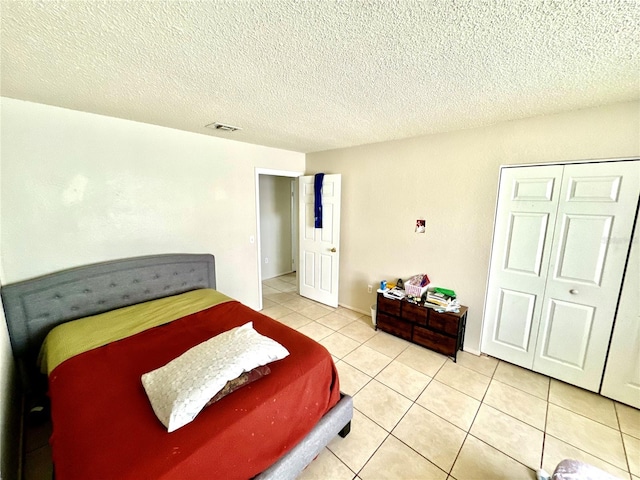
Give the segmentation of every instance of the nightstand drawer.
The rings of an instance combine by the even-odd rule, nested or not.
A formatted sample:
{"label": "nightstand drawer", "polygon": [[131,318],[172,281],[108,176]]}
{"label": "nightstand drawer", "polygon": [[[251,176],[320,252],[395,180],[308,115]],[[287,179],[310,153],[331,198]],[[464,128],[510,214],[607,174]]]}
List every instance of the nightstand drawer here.
{"label": "nightstand drawer", "polygon": [[427,329],[417,326],[415,326],[413,330],[413,341],[416,343],[443,354],[448,355],[454,355],[456,352],[456,338],[449,337]]}
{"label": "nightstand drawer", "polygon": [[391,315],[400,316],[401,304],[400,300],[389,299],[381,295],[378,295],[378,302],[377,307],[378,313],[385,313]]}
{"label": "nightstand drawer", "polygon": [[376,318],[377,328],[381,330],[407,340],[411,340],[412,336],[412,325],[409,323],[387,315],[383,313],[377,313]]}
{"label": "nightstand drawer", "polygon": [[427,325],[428,310],[421,306],[406,302],[402,302],[402,313],[401,315],[402,319],[418,324],[425,326]]}
{"label": "nightstand drawer", "polygon": [[429,326],[432,328],[451,335],[457,336],[458,332],[458,328],[459,320],[457,316],[444,314],[439,313],[435,311],[431,311],[429,315]]}

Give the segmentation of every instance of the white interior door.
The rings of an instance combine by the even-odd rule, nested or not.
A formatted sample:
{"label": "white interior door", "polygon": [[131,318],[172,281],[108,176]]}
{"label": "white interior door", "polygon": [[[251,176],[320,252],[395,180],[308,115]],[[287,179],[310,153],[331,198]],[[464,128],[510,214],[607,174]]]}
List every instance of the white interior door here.
{"label": "white interior door", "polygon": [[337,174],[324,175],[321,194],[323,215],[323,228],[315,228],[314,201],[314,176],[305,176],[299,177],[299,227],[300,237],[298,278],[300,295],[333,307],[338,307],[340,233],[341,175]]}
{"label": "white interior door", "polygon": [[487,293],[483,331],[482,352],[527,368],[532,369],[535,349],[535,343],[544,294],[563,169],[562,165],[537,167],[506,168],[501,171],[500,186],[492,251],[489,283]]}
{"label": "white interior door", "polygon": [[543,308],[537,339],[534,370],[592,391],[599,390],[627,259],[640,188],[640,162],[613,162],[605,163],[565,165],[562,186]]}

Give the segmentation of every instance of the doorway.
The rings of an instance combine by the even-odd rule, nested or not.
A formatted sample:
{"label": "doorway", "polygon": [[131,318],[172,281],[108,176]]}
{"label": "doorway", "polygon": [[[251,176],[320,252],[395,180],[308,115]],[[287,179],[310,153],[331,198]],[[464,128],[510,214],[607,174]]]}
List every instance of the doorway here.
{"label": "doorway", "polygon": [[256,205],[258,261],[258,278],[259,310],[263,309],[263,302],[262,281],[271,278],[296,271],[298,258],[298,224],[297,179],[303,172],[284,171],[265,169],[256,169]]}

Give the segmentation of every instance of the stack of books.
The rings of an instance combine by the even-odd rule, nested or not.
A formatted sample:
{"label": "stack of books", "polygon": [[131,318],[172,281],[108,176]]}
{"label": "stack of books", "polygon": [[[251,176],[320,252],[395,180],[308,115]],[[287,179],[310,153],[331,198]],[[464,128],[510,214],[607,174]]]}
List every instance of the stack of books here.
{"label": "stack of books", "polygon": [[438,310],[451,311],[459,311],[459,303],[456,298],[456,294],[451,290],[437,287],[433,290],[427,292],[425,306],[430,306]]}

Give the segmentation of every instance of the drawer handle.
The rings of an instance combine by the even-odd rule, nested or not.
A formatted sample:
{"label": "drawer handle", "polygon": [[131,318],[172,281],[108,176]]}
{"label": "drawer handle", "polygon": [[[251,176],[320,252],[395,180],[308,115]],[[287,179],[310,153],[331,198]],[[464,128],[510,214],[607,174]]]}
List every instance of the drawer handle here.
{"label": "drawer handle", "polygon": [[573,295],[575,295],[579,293],[579,291],[575,289],[571,289],[570,291],[569,289],[569,293]]}

